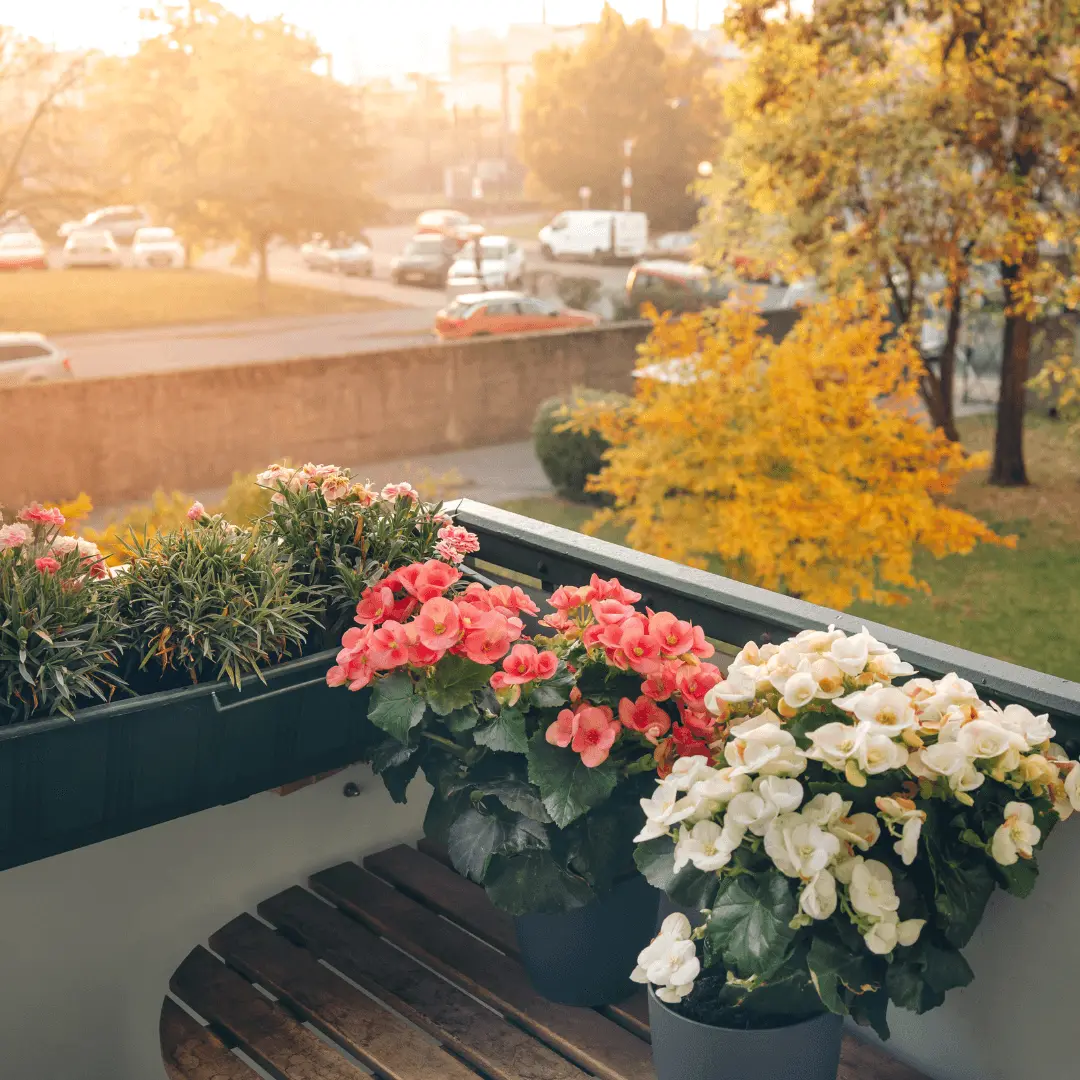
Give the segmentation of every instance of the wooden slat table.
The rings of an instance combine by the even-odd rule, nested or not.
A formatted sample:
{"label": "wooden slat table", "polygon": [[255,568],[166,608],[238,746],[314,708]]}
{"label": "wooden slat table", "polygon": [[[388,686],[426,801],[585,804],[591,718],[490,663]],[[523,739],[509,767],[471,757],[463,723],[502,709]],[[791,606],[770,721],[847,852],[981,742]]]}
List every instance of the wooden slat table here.
{"label": "wooden slat table", "polygon": [[[536,994],[518,960],[512,920],[491,906],[481,888],[459,876],[423,843],[420,851],[401,846],[315,874],[308,889],[294,886],[259,904],[257,917],[243,913],[209,938],[209,950],[198,945],[176,970],[162,1008],[160,1034],[168,1080],[257,1080],[251,1061],[277,1080],[358,1080],[373,1073],[385,1080],[627,1080],[655,1080],[649,1049],[645,993],[600,1011],[554,1004]],[[838,1080],[926,1080],[871,1045],[846,1036]]]}

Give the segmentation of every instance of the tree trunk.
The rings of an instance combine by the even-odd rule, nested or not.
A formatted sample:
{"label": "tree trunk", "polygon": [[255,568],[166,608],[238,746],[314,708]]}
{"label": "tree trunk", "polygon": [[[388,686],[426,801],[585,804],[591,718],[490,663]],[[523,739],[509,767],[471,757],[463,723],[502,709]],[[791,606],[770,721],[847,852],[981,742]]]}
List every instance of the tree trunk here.
{"label": "tree trunk", "polygon": [[265,311],[268,304],[269,280],[268,255],[268,237],[264,234],[260,234],[256,239],[257,267],[257,276],[256,287],[258,306],[261,311]]}
{"label": "tree trunk", "polygon": [[962,318],[962,302],[959,289],[955,288],[949,310],[945,345],[940,359],[939,382],[942,416],[941,428],[949,441],[959,441],[959,435],[955,423],[954,400],[956,352],[959,340]]}
{"label": "tree trunk", "polygon": [[[990,483],[1001,486],[1024,486],[1028,485],[1023,450],[1023,431],[1028,373],[1033,324],[1030,319],[1021,314],[1007,314],[1004,325],[1001,382],[999,393],[994,451]],[[1014,300],[1012,286],[1018,275],[1018,266],[1003,267],[1003,282],[1007,312],[1013,308]]]}

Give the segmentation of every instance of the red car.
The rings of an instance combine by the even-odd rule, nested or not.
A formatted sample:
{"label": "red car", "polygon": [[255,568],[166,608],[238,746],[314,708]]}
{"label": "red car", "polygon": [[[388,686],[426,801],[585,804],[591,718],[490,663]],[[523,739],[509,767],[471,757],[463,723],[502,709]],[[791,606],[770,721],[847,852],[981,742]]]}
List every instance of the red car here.
{"label": "red car", "polygon": [[557,305],[519,292],[501,291],[461,295],[436,315],[434,328],[436,335],[443,340],[595,326],[599,323],[599,317],[593,313],[562,308]]}
{"label": "red car", "polygon": [[439,234],[453,239],[459,248],[471,239],[484,233],[484,226],[471,222],[467,215],[459,211],[449,210],[429,210],[420,214],[416,222],[416,234]]}
{"label": "red car", "polygon": [[48,265],[45,247],[34,232],[12,233],[0,233],[0,270],[48,269]]}

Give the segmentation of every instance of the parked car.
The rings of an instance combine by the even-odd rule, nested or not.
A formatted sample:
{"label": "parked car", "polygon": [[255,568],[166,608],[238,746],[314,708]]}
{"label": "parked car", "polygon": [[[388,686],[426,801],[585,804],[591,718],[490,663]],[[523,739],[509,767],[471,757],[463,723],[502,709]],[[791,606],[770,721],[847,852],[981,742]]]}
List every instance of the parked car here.
{"label": "parked car", "polygon": [[693,260],[697,253],[697,238],[693,232],[668,232],[660,234],[651,240],[648,253],[650,258],[663,258],[687,261]]}
{"label": "parked car", "polygon": [[391,261],[390,275],[394,282],[400,284],[418,284],[438,288],[445,286],[450,268],[456,259],[459,246],[454,238],[433,234],[420,234],[413,237],[406,246],[402,254]]}
{"label": "parked car", "polygon": [[301,255],[308,269],[335,272],[353,276],[372,276],[374,269],[373,254],[370,245],[358,239],[342,236],[331,240],[321,236],[317,236],[301,247]]}
{"label": "parked car", "polygon": [[118,268],[121,264],[121,257],[116,243],[111,233],[103,229],[97,230],[81,230],[71,233],[64,246],[61,258],[63,268],[91,267]]}
{"label": "parked car", "polygon": [[456,241],[459,246],[484,233],[484,227],[478,223],[474,223],[467,215],[460,211],[442,209],[425,211],[418,216],[416,223],[416,234],[432,233],[446,236]]}
{"label": "parked car", "polygon": [[34,233],[35,231],[31,222],[21,210],[12,209],[0,213],[0,233]]}
{"label": "parked car", "polygon": [[139,268],[182,268],[185,264],[186,254],[184,244],[170,227],[147,227],[140,229],[135,233],[132,244],[132,266]]}
{"label": "parked car", "polygon": [[472,288],[479,291],[512,288],[521,284],[525,270],[525,255],[518,242],[505,236],[485,236],[469,241],[459,252],[449,271],[447,283],[449,289],[459,288],[464,284],[471,284]]}
{"label": "parked car", "polygon": [[625,288],[627,305],[638,314],[645,303],[650,302],[660,310],[691,311],[722,302],[728,295],[728,288],[706,269],[697,265],[670,259],[638,261],[629,271]]}
{"label": "parked car", "polygon": [[35,232],[0,232],[0,270],[48,269],[47,254],[44,245]]}
{"label": "parked car", "polygon": [[69,358],[62,350],[40,333],[28,332],[0,332],[0,386],[12,386],[55,379],[71,378],[73,374]]}
{"label": "parked car", "polygon": [[92,230],[107,230],[117,243],[130,243],[139,229],[151,226],[151,219],[145,210],[131,206],[120,206],[103,208],[87,214],[82,220],[63,223],[58,231],[58,237],[66,239],[77,231]]}
{"label": "parked car", "polygon": [[630,211],[569,210],[561,213],[539,231],[538,237],[544,257],[549,260],[566,259],[616,260],[625,259],[640,259],[646,254],[648,243],[648,217],[642,212]]}
{"label": "parked car", "polygon": [[434,328],[437,336],[444,340],[493,335],[588,327],[598,325],[599,317],[593,313],[574,310],[519,292],[507,291],[490,291],[459,296],[436,315]]}

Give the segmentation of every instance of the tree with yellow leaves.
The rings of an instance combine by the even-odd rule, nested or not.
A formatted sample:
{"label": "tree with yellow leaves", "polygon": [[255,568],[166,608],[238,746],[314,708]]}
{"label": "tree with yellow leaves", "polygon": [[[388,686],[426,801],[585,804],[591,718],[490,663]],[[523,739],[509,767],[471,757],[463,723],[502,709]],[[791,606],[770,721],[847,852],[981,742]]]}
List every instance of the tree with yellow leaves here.
{"label": "tree with yellow leaves", "polygon": [[842,609],[856,599],[881,603],[904,602],[904,589],[929,591],[913,572],[913,554],[920,547],[937,556],[969,552],[978,543],[1007,543],[981,521],[942,502],[963,474],[985,463],[922,422],[915,408],[921,364],[916,352],[902,337],[882,346],[889,330],[882,303],[857,285],[847,295],[813,307],[780,344],[761,334],[761,319],[738,306],[657,321],[642,354],[634,406],[616,411],[580,406],[570,422],[578,430],[597,430],[611,443],[603,470],[589,482],[592,490],[609,493],[615,505],[592,518],[590,529],[608,522],[625,528],[632,547],[700,567],[718,559],[724,572],[740,580]]}

